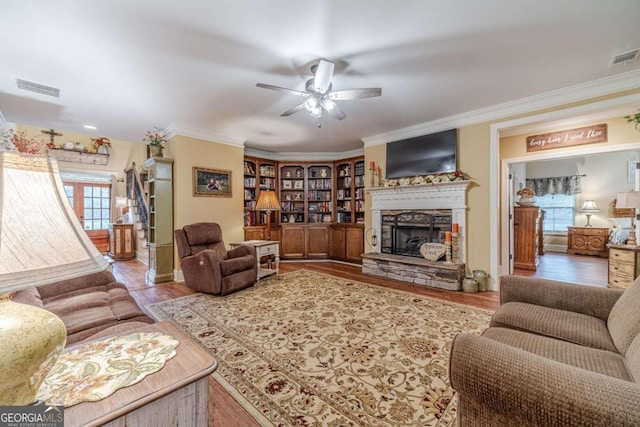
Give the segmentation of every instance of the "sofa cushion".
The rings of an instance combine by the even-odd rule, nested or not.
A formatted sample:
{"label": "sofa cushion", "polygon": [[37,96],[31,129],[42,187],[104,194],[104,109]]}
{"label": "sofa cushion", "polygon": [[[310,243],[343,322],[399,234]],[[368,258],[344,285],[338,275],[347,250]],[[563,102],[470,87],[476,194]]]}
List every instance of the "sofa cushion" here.
{"label": "sofa cushion", "polygon": [[599,349],[618,352],[609,334],[606,322],[598,318],[578,313],[550,308],[531,304],[516,302],[510,302],[503,305],[492,317],[490,327],[504,327],[529,332]]}
{"label": "sofa cushion", "polygon": [[618,300],[611,310],[607,323],[609,332],[618,351],[624,356],[631,342],[637,337],[640,332],[640,310],[638,306],[638,301],[640,301],[640,277],[634,281]]}
{"label": "sofa cushion", "polygon": [[38,307],[43,309],[43,303],[37,288],[34,287],[16,292],[11,299],[13,302],[26,304]]}
{"label": "sofa cushion", "polygon": [[529,333],[517,330],[497,327],[491,327],[483,332],[483,336],[494,340],[559,362],[628,381],[634,381],[626,365],[625,360],[619,353],[592,348],[544,336]]}

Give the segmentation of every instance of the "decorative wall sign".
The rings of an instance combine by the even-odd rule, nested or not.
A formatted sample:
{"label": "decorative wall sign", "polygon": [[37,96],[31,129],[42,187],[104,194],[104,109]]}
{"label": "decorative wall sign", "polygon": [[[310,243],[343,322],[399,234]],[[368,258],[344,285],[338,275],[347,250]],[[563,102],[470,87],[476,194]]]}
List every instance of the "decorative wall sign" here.
{"label": "decorative wall sign", "polygon": [[526,138],[527,152],[529,152],[573,146],[607,141],[607,124],[600,124],[591,126],[538,135],[532,136]]}

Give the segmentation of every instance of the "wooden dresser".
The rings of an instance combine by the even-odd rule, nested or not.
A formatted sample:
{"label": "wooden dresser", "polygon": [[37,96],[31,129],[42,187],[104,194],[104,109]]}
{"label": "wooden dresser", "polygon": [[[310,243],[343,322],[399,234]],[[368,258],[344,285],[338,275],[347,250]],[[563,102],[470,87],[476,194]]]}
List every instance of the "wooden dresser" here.
{"label": "wooden dresser", "polygon": [[603,257],[608,257],[607,245],[609,230],[608,228],[591,227],[568,227],[568,246],[567,253],[570,254],[595,255]]}
{"label": "wooden dresser", "polygon": [[531,206],[533,207],[514,207],[514,258],[513,260],[514,268],[528,270],[536,271],[539,260],[538,257],[538,235],[540,215],[540,211],[539,207]]}
{"label": "wooden dresser", "polygon": [[135,245],[134,224],[120,223],[109,224],[109,249],[108,253],[111,258],[115,260],[127,260],[135,258]]}
{"label": "wooden dresser", "polygon": [[640,247],[636,246],[614,245],[609,245],[608,280],[609,287],[626,289],[640,274]]}

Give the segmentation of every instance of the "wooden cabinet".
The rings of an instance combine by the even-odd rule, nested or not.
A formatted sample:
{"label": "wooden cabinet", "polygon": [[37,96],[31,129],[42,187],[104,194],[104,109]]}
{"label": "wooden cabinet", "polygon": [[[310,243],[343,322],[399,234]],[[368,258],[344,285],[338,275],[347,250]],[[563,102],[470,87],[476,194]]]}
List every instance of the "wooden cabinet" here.
{"label": "wooden cabinet", "polygon": [[538,225],[540,210],[538,207],[514,207],[514,267],[518,269],[530,270],[535,271],[539,262],[538,255]]}
{"label": "wooden cabinet", "polygon": [[324,259],[329,257],[329,225],[319,224],[294,224],[290,225],[282,225],[281,230],[281,259],[309,258]]}
{"label": "wooden cabinet", "polygon": [[572,254],[595,255],[605,257],[607,257],[607,245],[609,230],[608,228],[588,227],[568,227],[568,246],[567,253]]}
{"label": "wooden cabinet", "polygon": [[134,224],[122,224],[124,223],[116,224],[109,224],[109,251],[108,253],[111,258],[115,260],[129,260],[135,258],[135,249]]}
{"label": "wooden cabinet", "polygon": [[331,258],[349,262],[362,263],[361,255],[364,251],[364,226],[357,224],[349,225],[337,224],[330,227],[330,254]]}
{"label": "wooden cabinet", "polygon": [[143,169],[148,173],[148,196],[149,200],[148,229],[149,264],[146,278],[148,282],[157,283],[173,280],[173,244],[174,240],[173,233],[173,160],[162,157],[152,157],[143,162]]}
{"label": "wooden cabinet", "polygon": [[[266,230],[266,226],[251,226],[244,229],[245,240],[266,240],[267,234]],[[272,225],[270,232],[272,241],[281,241],[281,231],[279,227],[275,229]]]}
{"label": "wooden cabinet", "polygon": [[608,278],[609,287],[620,288],[627,288],[640,274],[640,247],[634,246],[609,245]]}

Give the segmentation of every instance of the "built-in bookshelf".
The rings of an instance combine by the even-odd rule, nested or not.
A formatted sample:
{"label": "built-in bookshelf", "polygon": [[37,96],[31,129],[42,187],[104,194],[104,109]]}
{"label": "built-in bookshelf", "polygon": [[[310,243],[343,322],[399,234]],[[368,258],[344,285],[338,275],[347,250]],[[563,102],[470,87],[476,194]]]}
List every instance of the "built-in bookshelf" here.
{"label": "built-in bookshelf", "polygon": [[307,168],[307,176],[308,188],[307,192],[308,208],[308,223],[331,223],[333,219],[332,213],[333,209],[332,190],[332,167],[328,165],[314,165]]}
{"label": "built-in bookshelf", "polygon": [[280,200],[281,204],[280,219],[281,224],[300,223],[306,223],[305,188],[305,167],[301,164],[288,164],[280,166]]}
{"label": "built-in bookshelf", "polygon": [[[267,221],[267,213],[256,210],[256,205],[261,191],[271,190],[277,192],[277,162],[256,158],[245,157],[244,164],[244,223],[245,227],[262,226],[266,225]],[[272,226],[276,225],[276,213],[271,213]]]}
{"label": "built-in bookshelf", "polygon": [[364,201],[365,197],[364,180],[364,161],[360,159],[336,163],[336,223],[364,223]]}

